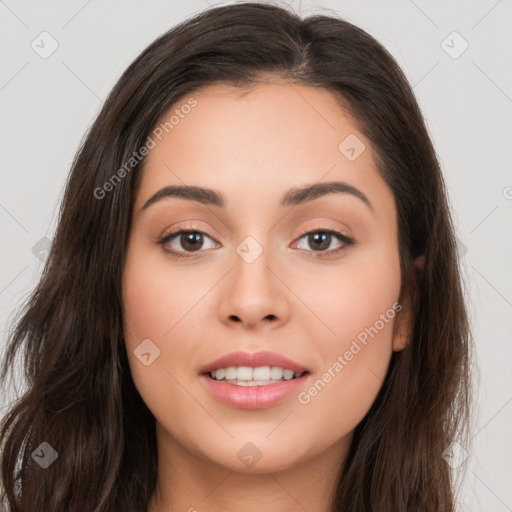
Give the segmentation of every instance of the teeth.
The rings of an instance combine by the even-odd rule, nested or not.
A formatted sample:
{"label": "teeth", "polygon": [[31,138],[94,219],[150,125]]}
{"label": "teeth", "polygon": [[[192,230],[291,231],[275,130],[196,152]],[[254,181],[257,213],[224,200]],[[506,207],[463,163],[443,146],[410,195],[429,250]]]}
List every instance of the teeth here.
{"label": "teeth", "polygon": [[[255,380],[261,380],[266,381],[271,379],[271,374],[271,370],[269,366],[264,366],[266,367],[258,367],[253,369],[252,374],[252,379]],[[275,377],[275,375],[272,379],[277,380],[281,379],[279,378],[281,377]]]}
{"label": "teeth", "polygon": [[279,380],[283,377],[283,369],[278,367],[274,367],[270,369],[270,378],[274,379]]}
{"label": "teeth", "polygon": [[273,367],[265,366],[253,368],[251,367],[241,366],[239,367],[234,367],[220,368],[210,373],[212,378],[216,380],[236,381],[237,385],[262,385],[283,380],[290,380],[301,376],[304,372],[295,372],[290,369],[285,369],[278,367]]}
{"label": "teeth", "polygon": [[225,379],[228,380],[236,379],[237,377],[237,371],[235,367],[227,367],[226,370]]}
{"label": "teeth", "polygon": [[285,369],[283,372],[283,376],[285,380],[291,380],[294,376],[294,374],[293,370]]}
{"label": "teeth", "polygon": [[253,380],[253,369],[249,367],[238,367],[238,369],[236,369],[236,379],[238,380],[242,380],[246,381]]}

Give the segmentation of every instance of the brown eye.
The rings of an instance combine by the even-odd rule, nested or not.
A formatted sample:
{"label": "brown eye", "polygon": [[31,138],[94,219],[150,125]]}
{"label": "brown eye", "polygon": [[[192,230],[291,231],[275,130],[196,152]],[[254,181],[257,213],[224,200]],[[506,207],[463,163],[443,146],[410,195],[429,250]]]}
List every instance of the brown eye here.
{"label": "brown eye", "polygon": [[180,236],[179,240],[183,248],[187,251],[196,251],[201,248],[201,246],[203,243],[203,234],[198,232],[183,232]]}
{"label": "brown eye", "polygon": [[[179,230],[174,232],[166,234],[159,242],[165,251],[177,256],[185,256],[188,254],[196,252],[200,252],[201,249],[214,247],[215,243],[211,237],[202,231],[196,230]],[[207,246],[209,242],[211,246]]]}
{"label": "brown eye", "polygon": [[[320,257],[327,256],[338,253],[346,247],[355,243],[353,239],[331,228],[327,228],[325,229],[319,229],[314,231],[304,232],[300,238],[296,247],[314,253],[314,257]],[[335,243],[336,239],[338,240],[338,244],[333,247],[333,242]],[[300,241],[305,240],[305,243]]]}
{"label": "brown eye", "polygon": [[310,246],[316,250],[324,251],[328,249],[331,243],[332,235],[328,233],[322,232],[316,232],[318,233],[308,234],[308,242]]}

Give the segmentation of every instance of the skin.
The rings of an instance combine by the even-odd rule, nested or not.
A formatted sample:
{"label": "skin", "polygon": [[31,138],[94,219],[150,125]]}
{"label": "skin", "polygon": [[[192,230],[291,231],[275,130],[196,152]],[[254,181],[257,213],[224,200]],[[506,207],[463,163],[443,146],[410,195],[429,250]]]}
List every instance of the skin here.
{"label": "skin", "polygon": [[[393,350],[402,350],[408,342],[406,308],[391,320],[306,405],[299,402],[296,394],[268,409],[248,410],[228,406],[215,399],[199,379],[200,367],[235,350],[277,352],[311,369],[305,391],[347,351],[360,332],[373,325],[399,300],[401,282],[394,195],[378,173],[371,145],[329,91],[279,82],[259,84],[246,94],[226,86],[209,86],[193,94],[198,104],[149,153],[134,207],[134,215],[123,278],[126,344],[134,383],[156,419],[159,462],[157,489],[148,508],[151,512],[172,511],[326,511],[354,430],[376,399]],[[372,209],[355,196],[345,193],[332,193],[293,207],[279,207],[279,200],[289,188],[329,181],[344,181],[362,191],[372,204]],[[188,184],[214,188],[227,198],[223,208],[168,196],[141,211],[144,202],[163,186]],[[318,231],[331,226],[357,241],[345,247],[334,235],[324,253],[343,246],[339,253],[317,259],[318,250],[299,230]],[[199,251],[193,251],[179,235],[166,246],[186,254],[184,258],[171,257],[157,242],[172,227],[208,232]],[[249,234],[264,248],[262,254],[250,265],[234,251]],[[355,161],[349,161],[337,146],[350,134],[355,134],[367,147]],[[143,339],[151,339],[161,353],[149,366],[143,365],[133,352]],[[257,447],[262,457],[249,468],[236,454],[249,442]]]}

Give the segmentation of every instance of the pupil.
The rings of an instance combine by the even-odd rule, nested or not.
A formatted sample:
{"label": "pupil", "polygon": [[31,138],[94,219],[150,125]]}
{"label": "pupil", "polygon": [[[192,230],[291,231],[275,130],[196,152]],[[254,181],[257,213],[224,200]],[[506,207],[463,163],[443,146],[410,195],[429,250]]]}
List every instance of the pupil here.
{"label": "pupil", "polygon": [[[309,241],[312,247],[315,247],[315,243],[312,243],[313,241],[316,242],[320,241],[320,245],[316,244],[316,246],[319,250],[323,250],[328,248],[330,244],[329,239],[331,235],[327,233],[314,233],[316,234],[309,235]],[[326,242],[327,239],[327,244]]]}
{"label": "pupil", "polygon": [[191,249],[192,251],[196,250],[201,247],[202,239],[202,233],[187,233],[182,235],[181,239],[182,247],[186,249]]}

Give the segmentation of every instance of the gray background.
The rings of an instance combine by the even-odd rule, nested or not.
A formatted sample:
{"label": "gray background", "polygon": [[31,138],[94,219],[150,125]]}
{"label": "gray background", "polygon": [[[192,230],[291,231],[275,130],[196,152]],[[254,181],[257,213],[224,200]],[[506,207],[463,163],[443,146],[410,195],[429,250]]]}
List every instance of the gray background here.
{"label": "gray background", "polygon": [[[460,498],[465,510],[502,512],[512,509],[512,434],[512,347],[511,210],[512,206],[511,145],[512,74],[511,67],[512,40],[510,23],[512,8],[511,0],[453,1],[400,0],[392,1],[326,1],[291,1],[294,11],[306,13],[335,11],[372,34],[392,52],[413,85],[444,169],[457,226],[479,368],[478,400],[469,465]],[[182,19],[215,3],[203,0],[191,2],[163,1],[30,1],[0,0],[0,30],[2,61],[0,72],[1,123],[0,184],[1,267],[0,272],[0,349],[4,349],[8,323],[19,304],[37,283],[44,261],[45,245],[52,238],[63,186],[81,139],[97,114],[105,97],[125,68],[148,43]],[[44,59],[40,54],[51,49],[52,39],[59,45],[55,53]],[[456,457],[465,455],[459,448]],[[51,36],[39,36],[45,30]]]}

